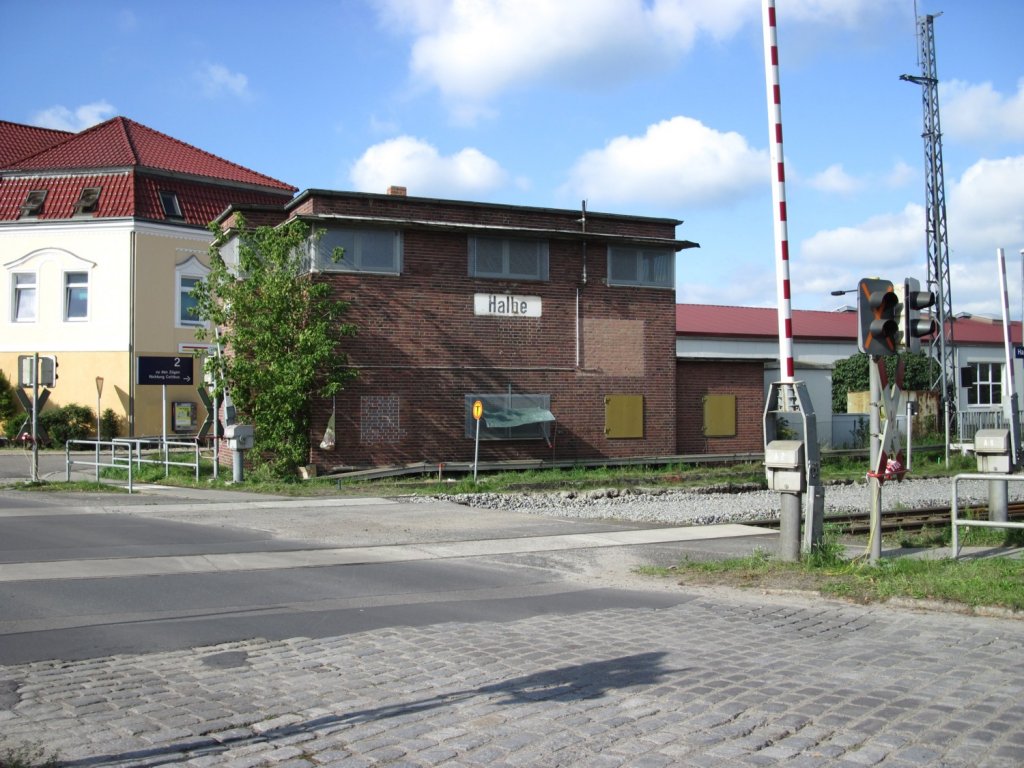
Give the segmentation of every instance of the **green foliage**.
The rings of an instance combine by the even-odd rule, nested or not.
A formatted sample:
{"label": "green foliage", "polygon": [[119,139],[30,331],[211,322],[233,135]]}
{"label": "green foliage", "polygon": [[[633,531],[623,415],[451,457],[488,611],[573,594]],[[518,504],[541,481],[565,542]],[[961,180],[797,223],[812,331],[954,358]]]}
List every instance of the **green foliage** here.
{"label": "green foliage", "polygon": [[226,354],[208,357],[204,366],[213,373],[219,394],[227,390],[237,410],[239,422],[255,425],[255,449],[248,454],[257,470],[264,465],[273,476],[288,477],[308,461],[310,446],[311,397],[331,397],[356,375],[341,348],[341,339],[355,334],[355,326],[341,321],[349,304],[332,296],[332,287],[309,273],[307,260],[310,243],[309,226],[296,219],[280,226],[249,229],[242,220],[237,231],[238,259],[237,272],[225,262],[220,251],[226,240],[221,232],[211,249],[211,273],[194,290],[197,316],[213,325]]}
{"label": "green foliage", "polygon": [[39,423],[47,432],[53,445],[62,446],[69,440],[89,439],[93,436],[96,423],[95,413],[87,406],[72,403],[58,408],[51,408],[42,410],[39,415]]}
{"label": "green foliage", "polygon": [[[870,389],[869,356],[863,353],[857,353],[844,360],[837,361],[833,366],[832,381],[832,413],[847,413],[847,393],[852,392],[866,391]],[[890,381],[895,379],[898,360],[903,360],[905,365],[904,382],[904,390],[929,390],[940,375],[940,367],[937,361],[923,353],[915,354],[904,353],[898,356],[889,356],[885,358],[886,368]]]}
{"label": "green foliage", "polygon": [[0,768],[55,768],[60,765],[59,754],[50,752],[40,745],[36,744],[29,745],[7,746],[0,746]]}
{"label": "green foliage", "polygon": [[10,382],[2,370],[0,370],[0,422],[5,423],[13,418],[21,410],[18,406],[13,389]]}
{"label": "green foliage", "polygon": [[103,411],[100,421],[101,440],[110,440],[115,437],[119,436],[121,428],[121,419],[113,409],[109,408]]}

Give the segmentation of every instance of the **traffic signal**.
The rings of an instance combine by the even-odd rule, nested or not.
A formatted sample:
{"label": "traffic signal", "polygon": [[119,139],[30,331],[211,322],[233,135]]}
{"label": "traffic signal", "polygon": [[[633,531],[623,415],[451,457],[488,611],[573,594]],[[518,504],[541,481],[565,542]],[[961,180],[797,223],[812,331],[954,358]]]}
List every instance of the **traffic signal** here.
{"label": "traffic signal", "polygon": [[936,296],[934,292],[920,290],[920,281],[914,278],[907,277],[904,282],[903,328],[905,344],[910,352],[915,353],[920,351],[922,337],[931,336],[938,332],[938,324],[933,317],[921,317],[921,310],[928,309],[936,304]]}
{"label": "traffic signal", "polygon": [[39,382],[40,386],[49,387],[54,387],[58,377],[57,369],[58,365],[56,356],[39,356]]}
{"label": "traffic signal", "polygon": [[891,281],[879,279],[865,278],[860,281],[858,288],[858,347],[860,351],[873,356],[896,355],[901,334],[899,328],[901,306]]}

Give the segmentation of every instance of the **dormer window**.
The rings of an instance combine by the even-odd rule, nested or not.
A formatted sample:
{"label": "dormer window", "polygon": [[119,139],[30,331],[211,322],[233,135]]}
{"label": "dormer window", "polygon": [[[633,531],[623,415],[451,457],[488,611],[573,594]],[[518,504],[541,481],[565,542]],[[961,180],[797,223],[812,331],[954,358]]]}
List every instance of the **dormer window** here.
{"label": "dormer window", "polygon": [[80,197],[74,206],[75,215],[83,215],[94,214],[97,210],[101,187],[87,187],[82,190]]}
{"label": "dormer window", "polygon": [[165,217],[170,218],[179,219],[183,218],[177,195],[174,191],[160,190],[159,195]]}
{"label": "dormer window", "polygon": [[29,192],[24,203],[20,207],[21,217],[29,217],[38,216],[42,211],[44,202],[47,195],[47,190],[34,190]]}

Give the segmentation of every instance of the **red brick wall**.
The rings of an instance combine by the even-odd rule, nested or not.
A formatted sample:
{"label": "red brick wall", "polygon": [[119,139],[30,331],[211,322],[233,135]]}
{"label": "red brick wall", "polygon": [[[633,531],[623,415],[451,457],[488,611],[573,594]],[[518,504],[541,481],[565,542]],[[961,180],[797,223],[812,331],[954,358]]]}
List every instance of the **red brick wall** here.
{"label": "red brick wall", "polygon": [[[553,239],[549,242],[549,281],[517,282],[468,278],[468,243],[466,233],[412,228],[403,230],[403,272],[400,276],[324,273],[317,277],[332,284],[335,296],[352,302],[347,319],[358,326],[358,335],[343,344],[360,375],[337,399],[336,447],[327,451],[318,448],[332,407],[329,399],[314,402],[312,462],[324,471],[336,466],[366,466],[425,461],[472,461],[474,441],[464,435],[464,395],[475,393],[549,394],[557,424],[553,447],[542,441],[481,441],[480,460],[520,458],[556,459],[669,455],[676,451],[674,291],[605,286],[606,248],[592,243],[587,244],[587,285],[580,286],[584,248],[579,240]],[[582,365],[576,366],[577,287],[580,291],[580,329],[595,319],[637,321],[601,327],[628,331],[633,348],[622,352],[633,363],[620,371],[607,363],[607,348],[602,352],[602,368],[589,366],[585,350],[615,340],[581,339]],[[642,394],[645,398],[645,429],[643,439],[607,439],[604,434],[604,396],[611,394]],[[538,318],[499,318],[473,315],[473,293],[507,293],[542,297],[542,315]],[[540,226],[526,208],[518,221],[506,210],[504,225]],[[674,222],[663,220],[647,234],[674,238]],[[376,213],[392,200],[371,199]],[[406,201],[395,197],[399,209],[379,215],[396,215]],[[339,200],[359,207],[358,198]],[[322,207],[337,208],[328,197]],[[438,203],[438,217],[446,207]]]}
{"label": "red brick wall", "polygon": [[[677,453],[684,454],[755,452],[763,450],[764,369],[761,362],[709,361],[682,361],[677,364],[676,389],[678,394],[677,417]],[[703,398],[707,395],[729,395],[736,395],[736,437],[706,438],[703,434]]]}

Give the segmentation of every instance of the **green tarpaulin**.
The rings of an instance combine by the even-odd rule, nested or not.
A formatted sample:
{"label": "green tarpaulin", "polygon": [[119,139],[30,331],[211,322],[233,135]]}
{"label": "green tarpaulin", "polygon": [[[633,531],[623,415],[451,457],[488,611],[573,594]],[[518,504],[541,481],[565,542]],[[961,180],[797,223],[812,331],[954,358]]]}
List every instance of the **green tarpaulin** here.
{"label": "green tarpaulin", "polygon": [[556,420],[553,414],[547,409],[536,407],[516,409],[507,409],[496,412],[485,412],[483,418],[488,429],[509,428],[543,422],[552,422]]}

